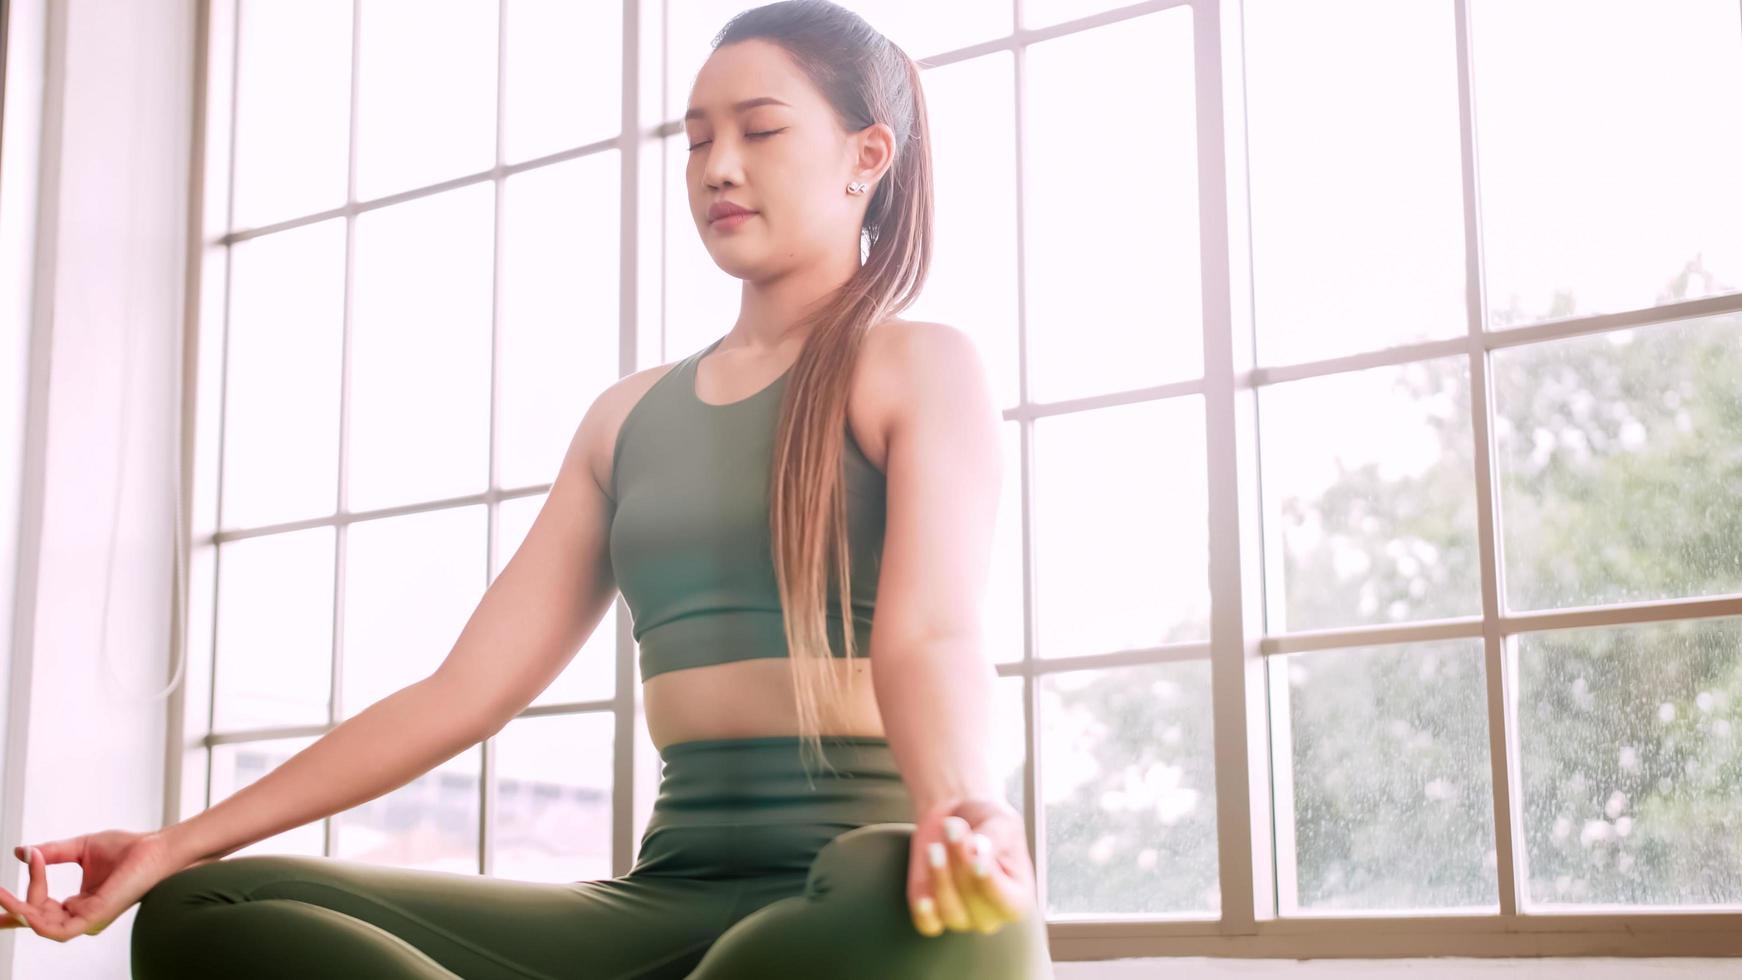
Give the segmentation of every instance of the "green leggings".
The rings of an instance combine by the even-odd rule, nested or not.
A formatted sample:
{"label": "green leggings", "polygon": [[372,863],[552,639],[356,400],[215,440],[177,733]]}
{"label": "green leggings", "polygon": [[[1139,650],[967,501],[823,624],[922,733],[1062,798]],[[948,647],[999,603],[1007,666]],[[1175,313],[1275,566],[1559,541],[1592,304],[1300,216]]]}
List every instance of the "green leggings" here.
{"label": "green leggings", "polygon": [[851,736],[824,740],[834,771],[801,769],[796,736],[685,741],[664,749],[661,785],[632,871],[618,878],[542,884],[460,873],[393,868],[331,858],[272,855],[238,856],[184,869],[159,883],[142,899],[130,939],[134,980],[195,980],[214,977],[517,980],[747,980],[751,978],[983,978],[987,980],[1043,980],[1052,976],[1044,926],[1037,914],[986,936],[973,931],[925,937],[912,926],[905,889],[913,810],[885,739]]}

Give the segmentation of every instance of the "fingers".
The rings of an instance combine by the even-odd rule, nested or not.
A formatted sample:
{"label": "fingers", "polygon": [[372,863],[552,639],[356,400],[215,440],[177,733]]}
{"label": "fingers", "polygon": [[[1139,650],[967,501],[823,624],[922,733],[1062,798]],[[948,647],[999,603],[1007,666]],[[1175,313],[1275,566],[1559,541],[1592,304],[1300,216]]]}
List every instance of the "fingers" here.
{"label": "fingers", "polygon": [[950,868],[951,857],[944,841],[932,840],[926,845],[927,861],[930,877],[930,893],[935,897],[939,917],[946,928],[957,931],[966,931],[971,925],[970,915],[962,893]]}
{"label": "fingers", "polygon": [[[41,853],[46,863],[58,863],[79,860],[82,855],[85,836],[46,842],[35,846],[35,850]],[[28,861],[27,847],[21,845],[15,848],[15,855],[22,861]]]}
{"label": "fingers", "polygon": [[29,883],[27,887],[26,902],[32,906],[40,907],[47,898],[46,862],[39,848],[31,847],[28,851],[29,875]]}
{"label": "fingers", "polygon": [[976,884],[969,869],[972,858],[967,849],[965,823],[953,815],[944,821],[949,859],[947,867],[942,869],[934,868],[934,875],[947,881],[960,903],[962,914],[960,921],[948,920],[952,928],[961,931],[977,930],[981,928],[984,911],[983,904],[976,899]]}
{"label": "fingers", "polygon": [[0,927],[7,928],[31,928],[31,923],[29,917],[30,909],[19,899],[6,889],[0,888],[0,917]]}
{"label": "fingers", "polygon": [[1019,921],[1027,914],[1028,903],[1023,900],[1025,868],[1018,857],[1000,853],[996,834],[1008,835],[1009,829],[989,823],[978,833],[966,817],[955,813],[939,816],[934,811],[917,826],[910,858],[909,885],[910,910],[917,932],[932,937],[946,931],[996,933],[1007,923]]}
{"label": "fingers", "polygon": [[[0,924],[0,928],[31,928],[29,903],[15,896],[8,889],[0,888]],[[15,847],[15,854],[21,860],[29,861],[29,852],[24,846]],[[34,892],[36,888],[35,876],[33,873],[28,887]]]}
{"label": "fingers", "polygon": [[[928,936],[937,934],[946,928],[955,931],[995,932],[1014,917],[1005,914],[996,890],[992,866],[993,850],[991,843],[984,835],[969,836],[967,821],[951,815],[942,821],[946,841],[932,840],[924,844],[925,864],[924,883],[918,888],[914,911],[917,929]],[[976,865],[985,870],[984,874],[975,871]]]}
{"label": "fingers", "polygon": [[935,897],[929,893],[925,893],[910,901],[910,912],[916,931],[927,937],[934,937],[944,932],[945,928],[939,917]]}
{"label": "fingers", "polygon": [[1004,923],[997,908],[987,897],[985,884],[987,875],[980,873],[980,868],[988,871],[992,853],[990,841],[980,834],[969,835],[967,822],[958,817],[950,817],[946,822],[946,832],[952,837],[951,852],[951,875],[968,914],[968,928],[983,933],[995,932]]}
{"label": "fingers", "polygon": [[927,858],[927,850],[922,843],[922,830],[917,830],[911,840],[907,890],[909,902],[909,909],[916,931],[925,936],[933,937],[945,932],[945,926],[941,919],[934,888],[931,881],[932,873]]}
{"label": "fingers", "polygon": [[1001,923],[1013,923],[1023,916],[1023,905],[1017,901],[1017,894],[1014,885],[998,863],[995,844],[983,834],[975,834],[974,839],[974,861],[972,867],[981,898]]}
{"label": "fingers", "polygon": [[0,906],[5,909],[0,918],[0,925],[10,928],[28,928],[47,938],[64,941],[66,924],[62,921],[51,922],[50,919],[60,920],[64,918],[63,910],[54,908],[47,895],[46,862],[40,849],[21,847],[14,850],[29,862],[29,881],[25,898],[21,900],[4,889],[0,889]]}

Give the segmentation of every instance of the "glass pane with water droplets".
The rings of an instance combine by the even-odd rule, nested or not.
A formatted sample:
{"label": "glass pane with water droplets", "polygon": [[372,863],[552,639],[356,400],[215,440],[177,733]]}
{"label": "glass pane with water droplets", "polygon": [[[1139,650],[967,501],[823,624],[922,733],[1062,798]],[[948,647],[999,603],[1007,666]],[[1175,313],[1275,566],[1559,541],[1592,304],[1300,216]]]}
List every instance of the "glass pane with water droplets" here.
{"label": "glass pane with water droplets", "polygon": [[1516,640],[1517,713],[1526,876],[1525,904],[1536,906],[1650,906],[1654,908],[1732,906],[1742,902],[1742,694],[1742,618],[1725,618],[1524,634]]}
{"label": "glass pane with water droplets", "polygon": [[1347,913],[1359,911],[1498,911],[1493,801],[1482,646],[1480,639],[1305,652],[1271,659],[1271,683],[1287,685],[1275,690],[1273,723],[1282,729],[1277,763],[1278,867],[1284,913]]}
{"label": "glass pane with water droplets", "polygon": [[1044,675],[1040,681],[1040,719],[1043,726],[1040,793],[1046,812],[1047,916],[1055,917],[1123,915],[1214,914],[1220,909],[1209,662],[1194,661]]}

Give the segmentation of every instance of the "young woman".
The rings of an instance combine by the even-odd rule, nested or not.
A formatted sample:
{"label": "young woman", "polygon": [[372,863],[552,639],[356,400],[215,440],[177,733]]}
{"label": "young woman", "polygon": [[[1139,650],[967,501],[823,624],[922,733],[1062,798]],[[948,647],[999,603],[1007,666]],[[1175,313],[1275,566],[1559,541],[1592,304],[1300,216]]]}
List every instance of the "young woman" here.
{"label": "young woman", "polygon": [[[978,619],[1001,477],[997,412],[975,346],[956,328],[894,318],[917,294],[929,265],[932,190],[925,110],[916,64],[858,16],[832,3],[797,0],[746,10],[727,24],[694,82],[685,119],[689,208],[713,261],[744,284],[736,325],[701,351],[619,380],[586,411],[539,517],[436,673],[367,708],[249,787],[195,817],[147,835],[110,830],[17,850],[31,868],[25,900],[0,891],[5,909],[51,940],[97,933],[136,902],[131,959],[136,980],[215,977],[500,978],[1040,978],[1052,976],[1021,815],[1005,803],[988,758],[993,671],[980,646]],[[248,844],[383,795],[500,729],[555,678],[622,592],[634,618],[649,731],[665,767],[634,869],[615,879],[549,884],[279,854],[222,858]],[[83,890],[63,903],[46,897],[46,863],[78,862]]]}

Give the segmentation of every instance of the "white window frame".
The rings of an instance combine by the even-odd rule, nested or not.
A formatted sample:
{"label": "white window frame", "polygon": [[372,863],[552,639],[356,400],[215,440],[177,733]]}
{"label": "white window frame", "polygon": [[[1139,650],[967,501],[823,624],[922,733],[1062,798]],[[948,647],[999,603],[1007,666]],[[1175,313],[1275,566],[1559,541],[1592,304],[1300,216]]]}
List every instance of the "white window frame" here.
{"label": "white window frame", "polygon": [[[1455,8],[1468,326],[1465,336],[1287,366],[1254,366],[1240,0],[1152,0],[1037,29],[1022,28],[1022,0],[1012,0],[1017,28],[1009,35],[942,53],[914,53],[926,68],[1005,51],[1013,53],[1015,146],[1023,145],[1026,49],[1035,43],[1179,6],[1191,7],[1195,70],[1205,371],[1200,379],[1045,404],[1029,401],[1024,369],[1019,404],[1003,414],[1020,426],[1025,650],[1022,660],[998,665],[998,675],[1023,677],[1026,765],[1023,791],[1031,849],[1045,867],[1045,812],[1039,808],[1036,683],[1049,672],[1190,660],[1211,662],[1221,912],[1210,917],[1063,917],[1047,923],[1055,960],[1155,956],[1318,957],[1519,956],[1742,956],[1742,909],[1522,913],[1516,734],[1508,726],[1504,644],[1521,632],[1742,614],[1742,594],[1515,614],[1500,611],[1489,353],[1508,347],[1742,310],[1742,294],[1486,331],[1471,99],[1469,0],[1443,0]],[[1266,680],[1269,657],[1307,650],[1471,638],[1483,640],[1497,866],[1497,914],[1278,914],[1269,721]],[[1266,385],[1452,355],[1468,357],[1472,394],[1482,615],[1455,619],[1265,635],[1257,443],[1257,391]],[[190,388],[185,398],[193,478],[183,501],[189,531],[191,628],[176,624],[190,656],[188,678],[171,705],[166,822],[206,807],[210,752],[220,744],[325,734],[330,724],[216,733],[211,726],[212,601],[216,545],[248,536],[335,524],[340,542],[334,602],[343,594],[344,530],[356,520],[482,503],[488,507],[491,567],[498,544],[498,503],[548,491],[548,484],[503,491],[493,475],[486,493],[216,534],[219,411],[199,411],[197,405],[219,405],[230,244],[341,215],[347,221],[346,316],[349,333],[350,229],[364,211],[598,152],[621,152],[620,370],[625,374],[659,362],[663,342],[663,153],[683,131],[681,121],[661,119],[666,81],[664,0],[623,0],[622,130],[619,136],[510,166],[502,163],[501,55],[499,34],[497,163],[488,170],[359,203],[352,192],[342,207],[236,233],[228,227],[237,0],[201,0],[192,228],[197,229],[187,342]],[[1041,661],[1035,657],[1032,483],[1034,420],[1131,402],[1201,394],[1206,407],[1211,641]],[[530,707],[520,717],[606,711],[615,715],[612,874],[625,874],[635,859],[634,816],[646,803],[635,753],[644,748],[631,623],[618,597],[615,693],[607,699]],[[1018,362],[1026,366],[1023,159],[1013,146],[1018,190]],[[478,871],[491,873],[493,738],[484,744]],[[335,700],[344,651],[334,649]]]}

